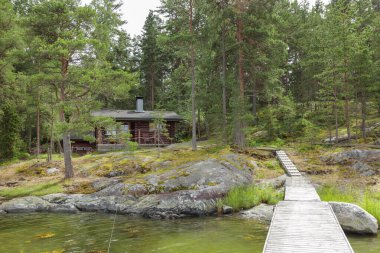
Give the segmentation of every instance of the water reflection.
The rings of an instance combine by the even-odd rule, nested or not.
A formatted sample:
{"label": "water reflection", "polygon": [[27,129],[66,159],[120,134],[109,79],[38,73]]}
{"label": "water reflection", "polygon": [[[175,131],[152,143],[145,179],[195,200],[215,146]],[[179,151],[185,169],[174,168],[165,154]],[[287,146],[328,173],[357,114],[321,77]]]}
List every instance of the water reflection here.
{"label": "water reflection", "polygon": [[[110,252],[119,253],[142,253],[146,252],[185,253],[209,253],[213,252],[218,253],[250,253],[261,252],[266,238],[267,226],[251,221],[234,218],[218,218],[214,217],[204,218],[184,219],[168,221],[151,220],[121,216],[117,216]],[[113,215],[88,213],[74,215],[66,214],[40,214],[24,214],[0,216],[0,252],[26,252],[30,253],[45,252],[57,253],[70,252],[90,252],[94,253],[107,252],[108,244],[113,221]],[[378,237],[357,237],[349,235],[349,239],[356,253],[380,252],[380,241]]]}
{"label": "water reflection", "polygon": [[[125,252],[132,253],[155,252],[175,253],[180,252],[186,253],[191,252],[261,252],[265,239],[267,229],[265,225],[233,218],[207,218],[185,219],[170,221],[160,221],[118,216],[116,222],[111,248],[111,252]],[[30,214],[8,215],[0,216],[0,252],[106,252],[112,227],[113,215],[86,213],[80,215],[52,214]]]}

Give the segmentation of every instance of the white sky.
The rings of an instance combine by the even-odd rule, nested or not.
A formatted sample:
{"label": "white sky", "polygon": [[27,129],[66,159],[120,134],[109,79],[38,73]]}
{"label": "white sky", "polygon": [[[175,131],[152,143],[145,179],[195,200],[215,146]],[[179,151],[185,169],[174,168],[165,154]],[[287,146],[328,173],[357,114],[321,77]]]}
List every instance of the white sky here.
{"label": "white sky", "polygon": [[126,30],[132,37],[140,34],[146,18],[150,10],[155,10],[160,4],[160,0],[122,0],[123,4],[121,11],[125,20],[127,20]]}
{"label": "white sky", "polygon": [[[157,9],[160,5],[160,0],[120,0],[123,4],[120,10],[123,16],[123,19],[127,21],[127,25],[124,27],[127,31],[132,37],[136,35],[140,35],[143,26],[146,18],[149,12],[149,10],[153,10]],[[310,4],[313,5],[316,0],[309,0]],[[330,0],[323,0],[324,4],[330,2]],[[82,2],[90,2],[90,0],[85,0]],[[299,2],[302,0],[298,0]]]}
{"label": "white sky", "polygon": [[[160,0],[121,0],[123,3],[121,10],[124,19],[127,20],[126,30],[132,37],[140,34],[146,18],[148,14],[150,9],[154,10],[160,6]],[[315,2],[315,0],[308,0],[312,6]],[[324,4],[330,2],[330,0],[323,0]],[[302,0],[298,0],[299,2]]]}

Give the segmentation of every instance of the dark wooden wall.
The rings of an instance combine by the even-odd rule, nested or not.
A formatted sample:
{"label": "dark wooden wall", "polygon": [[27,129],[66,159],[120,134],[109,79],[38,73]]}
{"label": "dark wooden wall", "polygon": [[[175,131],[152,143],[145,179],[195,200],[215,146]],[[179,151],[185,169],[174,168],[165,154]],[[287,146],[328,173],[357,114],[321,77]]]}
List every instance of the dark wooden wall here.
{"label": "dark wooden wall", "polygon": [[[152,122],[146,121],[137,121],[133,123],[135,124],[130,125],[131,127],[132,139],[141,144],[157,144],[158,142],[157,137],[158,139],[157,132],[158,131],[150,129],[150,123]],[[160,144],[169,144],[174,142],[175,132],[175,122],[167,122],[166,127],[167,133],[165,134],[161,134],[160,139]]]}

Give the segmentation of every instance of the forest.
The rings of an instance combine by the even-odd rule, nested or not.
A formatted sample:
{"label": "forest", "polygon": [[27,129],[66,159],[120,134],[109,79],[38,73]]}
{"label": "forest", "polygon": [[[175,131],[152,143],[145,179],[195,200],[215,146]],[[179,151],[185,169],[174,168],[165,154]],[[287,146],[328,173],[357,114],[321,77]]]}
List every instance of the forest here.
{"label": "forest", "polygon": [[119,109],[134,108],[135,96],[144,96],[147,110],[165,110],[178,112],[184,119],[177,133],[178,141],[193,140],[193,148],[196,149],[196,140],[210,138],[241,148],[267,143],[280,143],[287,140],[316,143],[326,140],[331,143],[340,141],[378,143],[380,139],[370,132],[379,123],[371,119],[380,118],[380,2],[376,0],[332,0],[329,5],[317,0],[313,6],[306,1],[270,0],[162,0],[160,8],[147,16],[141,36],[131,37],[123,27],[125,23],[120,12],[121,2],[114,0],[94,0],[90,1],[70,0],[0,0],[0,161],[25,158],[50,151],[65,153],[66,177],[72,177],[70,134],[83,133],[110,123],[107,119],[91,117],[90,112],[100,108]]}

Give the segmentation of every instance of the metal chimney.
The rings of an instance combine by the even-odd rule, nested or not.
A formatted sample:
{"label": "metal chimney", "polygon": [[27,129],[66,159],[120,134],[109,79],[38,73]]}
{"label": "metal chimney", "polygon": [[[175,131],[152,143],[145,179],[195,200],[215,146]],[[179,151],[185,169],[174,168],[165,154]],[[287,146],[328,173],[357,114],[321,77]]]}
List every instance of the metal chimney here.
{"label": "metal chimney", "polygon": [[136,112],[144,112],[143,103],[143,97],[141,96],[136,96]]}

